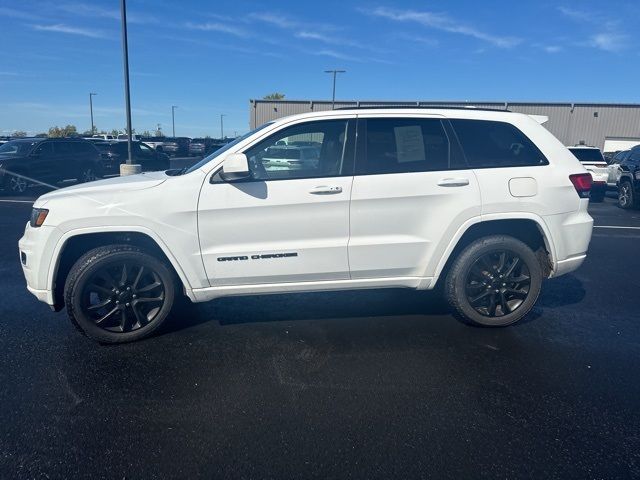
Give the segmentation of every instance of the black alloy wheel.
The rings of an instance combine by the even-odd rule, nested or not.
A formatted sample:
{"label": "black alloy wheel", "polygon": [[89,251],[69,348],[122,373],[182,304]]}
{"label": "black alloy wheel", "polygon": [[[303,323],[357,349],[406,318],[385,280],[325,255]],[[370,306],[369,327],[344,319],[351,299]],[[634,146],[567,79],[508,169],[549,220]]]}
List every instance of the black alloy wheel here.
{"label": "black alloy wheel", "polygon": [[73,324],[87,336],[102,343],[124,343],[147,337],[165,322],[179,294],[180,281],[169,263],[153,254],[133,245],[106,245],[89,251],[77,260],[66,278],[64,290],[64,300],[68,314]]}
{"label": "black alloy wheel", "polygon": [[93,274],[85,286],[82,296],[82,309],[91,320],[99,327],[110,332],[124,333],[137,330],[152,322],[161,310],[165,300],[165,286],[157,273],[143,265],[132,262],[122,263],[118,262],[104,267]]}
{"label": "black alloy wheel", "polygon": [[498,250],[481,255],[473,264],[467,273],[466,284],[466,295],[470,305],[480,314],[487,317],[501,317],[517,310],[526,299],[529,293],[531,278],[528,267],[517,254],[508,250]]}

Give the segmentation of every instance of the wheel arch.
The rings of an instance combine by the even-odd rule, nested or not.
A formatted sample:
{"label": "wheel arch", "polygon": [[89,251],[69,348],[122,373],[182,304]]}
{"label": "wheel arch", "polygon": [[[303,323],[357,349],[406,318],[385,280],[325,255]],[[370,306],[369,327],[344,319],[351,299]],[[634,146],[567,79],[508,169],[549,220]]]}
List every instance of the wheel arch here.
{"label": "wheel arch", "polygon": [[473,219],[462,226],[448,245],[436,268],[433,279],[432,285],[436,285],[441,279],[445,277],[453,261],[462,250],[471,243],[479,238],[491,235],[509,235],[522,241],[530,247],[539,257],[545,278],[551,274],[556,257],[555,249],[549,229],[541,218],[535,215],[526,213],[516,213],[505,218],[504,214],[493,216],[487,215]]}
{"label": "wheel arch", "polygon": [[187,277],[168,247],[152,232],[142,228],[138,229],[108,229],[102,228],[98,230],[83,229],[67,232],[59,241],[53,253],[55,260],[50,266],[47,282],[53,292],[54,308],[58,312],[64,305],[64,282],[75,262],[85,253],[94,248],[111,244],[127,244],[137,246],[165,261],[178,277],[186,294],[191,297],[192,288]]}

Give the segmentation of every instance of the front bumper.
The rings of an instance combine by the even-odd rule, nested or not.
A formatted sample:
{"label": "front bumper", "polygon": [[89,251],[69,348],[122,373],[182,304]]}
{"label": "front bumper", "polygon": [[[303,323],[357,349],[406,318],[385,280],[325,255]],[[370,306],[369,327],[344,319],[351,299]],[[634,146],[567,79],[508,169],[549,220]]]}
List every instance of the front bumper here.
{"label": "front bumper", "polygon": [[39,300],[53,307],[55,303],[53,288],[53,284],[50,280],[51,259],[55,248],[61,236],[57,228],[43,225],[42,227],[33,228],[27,223],[23,237],[19,241],[19,257],[27,285],[27,289]]}

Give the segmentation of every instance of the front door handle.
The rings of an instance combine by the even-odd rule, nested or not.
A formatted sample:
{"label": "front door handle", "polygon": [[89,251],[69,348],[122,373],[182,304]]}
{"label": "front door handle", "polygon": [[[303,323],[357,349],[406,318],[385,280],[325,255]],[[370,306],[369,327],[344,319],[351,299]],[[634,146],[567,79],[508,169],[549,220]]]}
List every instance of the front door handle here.
{"label": "front door handle", "polygon": [[338,186],[316,186],[309,191],[309,193],[318,195],[337,194],[342,192],[342,187]]}
{"label": "front door handle", "polygon": [[437,184],[438,186],[447,187],[458,187],[465,186],[469,185],[469,180],[466,178],[446,178],[439,180]]}

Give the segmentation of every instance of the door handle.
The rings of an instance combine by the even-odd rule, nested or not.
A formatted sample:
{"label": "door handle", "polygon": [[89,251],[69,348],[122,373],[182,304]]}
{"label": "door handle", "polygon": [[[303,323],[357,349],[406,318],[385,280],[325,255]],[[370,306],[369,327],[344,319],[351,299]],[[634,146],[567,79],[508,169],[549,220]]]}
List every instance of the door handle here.
{"label": "door handle", "polygon": [[318,195],[337,194],[342,192],[342,187],[338,186],[316,186],[309,191],[309,193]]}
{"label": "door handle", "polygon": [[469,185],[469,180],[466,178],[446,178],[439,180],[437,184],[438,186],[447,187],[458,187],[465,186]]}

